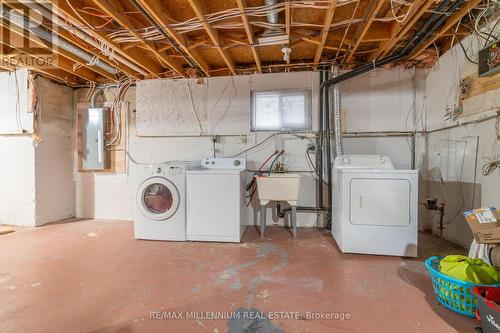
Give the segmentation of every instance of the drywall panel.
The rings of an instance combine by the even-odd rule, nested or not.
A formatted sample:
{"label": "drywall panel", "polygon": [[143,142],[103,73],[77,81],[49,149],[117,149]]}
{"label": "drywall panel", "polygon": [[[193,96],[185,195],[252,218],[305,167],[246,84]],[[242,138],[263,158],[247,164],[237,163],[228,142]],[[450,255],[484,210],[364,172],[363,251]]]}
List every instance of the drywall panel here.
{"label": "drywall panel", "polygon": [[4,224],[26,226],[35,226],[35,154],[32,136],[0,136],[0,224]]}
{"label": "drywall panel", "polygon": [[73,178],[73,111],[72,106],[73,92],[71,88],[56,84],[44,78],[38,78],[36,84],[40,98],[43,117],[38,142],[35,149],[35,161],[36,197],[36,226],[68,218],[75,216],[75,184]]}
{"label": "drywall panel", "polygon": [[0,134],[10,133],[33,132],[33,114],[28,112],[28,70],[24,69],[16,71],[0,73],[0,90],[1,94],[0,103]]}

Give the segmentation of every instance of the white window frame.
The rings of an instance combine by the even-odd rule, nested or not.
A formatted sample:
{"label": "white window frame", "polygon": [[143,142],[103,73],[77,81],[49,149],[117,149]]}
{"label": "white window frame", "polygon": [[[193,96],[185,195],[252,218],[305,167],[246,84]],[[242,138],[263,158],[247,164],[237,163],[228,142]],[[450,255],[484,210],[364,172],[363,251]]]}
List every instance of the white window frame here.
{"label": "white window frame", "polygon": [[[312,110],[311,101],[311,90],[305,89],[286,89],[284,90],[259,90],[251,91],[251,132],[287,131],[306,132],[311,130],[311,108]],[[305,122],[303,126],[288,126],[280,128],[256,128],[256,96],[260,93],[272,94],[274,93],[280,96],[302,93],[305,97]],[[282,117],[282,112],[280,112],[280,116]]]}

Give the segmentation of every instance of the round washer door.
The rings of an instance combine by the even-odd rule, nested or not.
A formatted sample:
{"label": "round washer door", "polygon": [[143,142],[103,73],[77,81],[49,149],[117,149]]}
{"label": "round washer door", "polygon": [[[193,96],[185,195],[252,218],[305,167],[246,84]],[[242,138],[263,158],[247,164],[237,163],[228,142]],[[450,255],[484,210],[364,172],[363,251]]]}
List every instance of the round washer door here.
{"label": "round washer door", "polygon": [[168,219],[175,214],[179,206],[180,197],[178,190],[174,184],[165,178],[159,177],[152,177],[143,182],[139,187],[137,194],[137,202],[139,209],[143,215],[149,219],[156,221],[163,221]]}

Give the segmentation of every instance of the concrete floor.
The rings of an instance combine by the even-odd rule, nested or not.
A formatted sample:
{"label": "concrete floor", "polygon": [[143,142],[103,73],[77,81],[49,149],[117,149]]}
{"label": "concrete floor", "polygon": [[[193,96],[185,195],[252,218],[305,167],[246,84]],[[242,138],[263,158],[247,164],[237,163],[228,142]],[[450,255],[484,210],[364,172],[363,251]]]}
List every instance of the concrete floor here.
{"label": "concrete floor", "polygon": [[[476,321],[451,312],[436,303],[422,259],[406,259],[391,257],[341,254],[330,235],[314,229],[299,229],[297,240],[293,240],[284,228],[268,227],[266,239],[260,240],[255,229],[248,227],[243,244],[184,243],[133,240],[133,224],[129,222],[86,220],[21,230],[0,237],[0,332],[239,332],[253,320],[253,325],[248,332],[473,332]],[[333,317],[351,316],[345,320],[306,318],[308,311]],[[272,312],[271,320],[252,311]],[[422,235],[422,241],[437,242],[429,235]],[[241,320],[234,320],[233,311],[239,311]],[[224,316],[218,320],[209,316]]]}

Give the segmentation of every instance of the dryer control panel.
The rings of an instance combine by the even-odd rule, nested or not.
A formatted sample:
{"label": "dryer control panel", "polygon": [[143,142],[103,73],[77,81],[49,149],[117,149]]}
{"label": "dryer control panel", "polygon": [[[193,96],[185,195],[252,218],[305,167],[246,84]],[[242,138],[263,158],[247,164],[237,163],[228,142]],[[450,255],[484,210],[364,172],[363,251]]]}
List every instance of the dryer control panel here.
{"label": "dryer control panel", "polygon": [[207,158],[200,161],[203,168],[213,169],[230,170],[246,170],[246,158]]}

